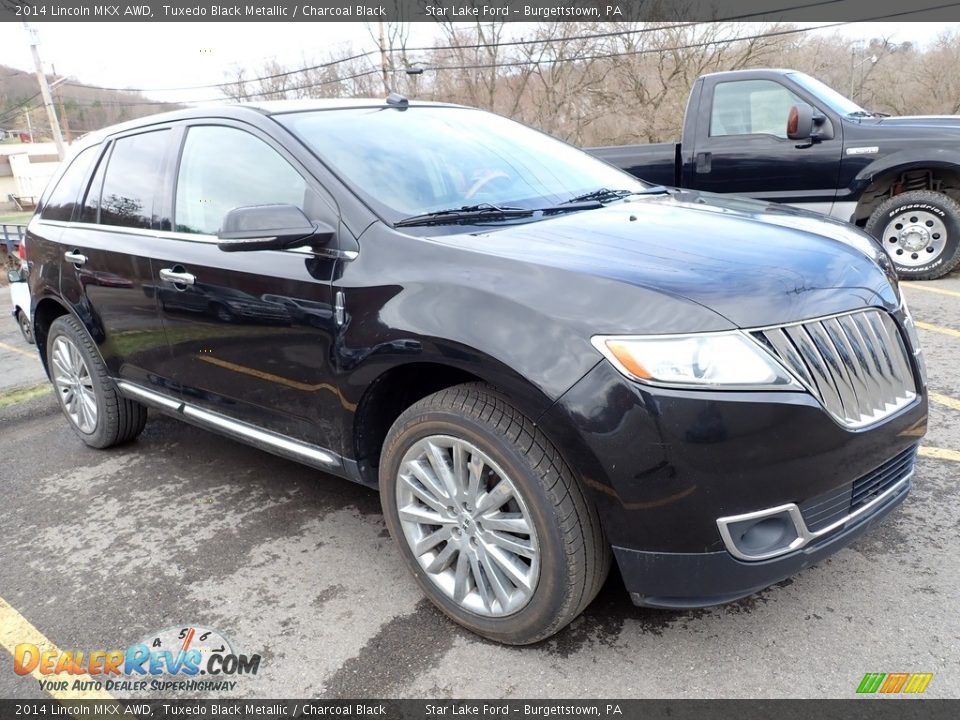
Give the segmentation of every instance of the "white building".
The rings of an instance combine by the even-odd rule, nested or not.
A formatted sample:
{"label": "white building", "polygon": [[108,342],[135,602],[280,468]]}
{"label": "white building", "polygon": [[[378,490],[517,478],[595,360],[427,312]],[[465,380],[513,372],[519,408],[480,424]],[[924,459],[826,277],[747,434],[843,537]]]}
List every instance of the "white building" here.
{"label": "white building", "polygon": [[17,209],[12,197],[32,198],[34,202],[39,198],[51,177],[53,176],[60,164],[54,143],[14,143],[0,145],[0,210],[7,211]]}

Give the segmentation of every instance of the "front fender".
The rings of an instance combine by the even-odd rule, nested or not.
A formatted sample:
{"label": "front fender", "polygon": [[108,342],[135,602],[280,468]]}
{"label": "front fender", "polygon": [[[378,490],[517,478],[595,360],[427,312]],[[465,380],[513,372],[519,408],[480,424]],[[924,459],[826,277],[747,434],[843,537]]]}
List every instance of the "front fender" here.
{"label": "front fender", "polygon": [[879,158],[863,167],[857,172],[851,185],[851,191],[857,197],[873,182],[880,176],[892,173],[899,173],[919,168],[942,168],[960,172],[960,151],[944,148],[926,147],[900,150]]}

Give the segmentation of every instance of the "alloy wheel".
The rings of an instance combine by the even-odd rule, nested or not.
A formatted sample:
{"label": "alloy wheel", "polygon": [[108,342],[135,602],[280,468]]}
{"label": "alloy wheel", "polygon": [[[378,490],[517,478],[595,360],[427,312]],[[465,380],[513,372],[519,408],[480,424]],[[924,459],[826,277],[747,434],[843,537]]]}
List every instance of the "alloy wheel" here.
{"label": "alloy wheel", "polygon": [[77,346],[68,337],[60,336],[54,341],[51,359],[51,367],[54,383],[68,417],[81,432],[88,434],[93,433],[97,425],[98,411],[97,401],[89,369]]}
{"label": "alloy wheel", "polygon": [[526,504],[516,485],[492,459],[472,443],[452,436],[435,435],[418,440],[405,454],[400,464],[396,489],[396,501],[403,534],[417,562],[434,585],[462,608],[482,616],[500,617],[516,613],[530,601],[539,580],[540,551],[535,528]]}
{"label": "alloy wheel", "polygon": [[883,244],[891,258],[899,265],[909,267],[925,265],[939,256],[944,250],[947,239],[947,232],[944,222],[935,214],[922,210],[907,210],[894,218],[886,225],[883,236]]}

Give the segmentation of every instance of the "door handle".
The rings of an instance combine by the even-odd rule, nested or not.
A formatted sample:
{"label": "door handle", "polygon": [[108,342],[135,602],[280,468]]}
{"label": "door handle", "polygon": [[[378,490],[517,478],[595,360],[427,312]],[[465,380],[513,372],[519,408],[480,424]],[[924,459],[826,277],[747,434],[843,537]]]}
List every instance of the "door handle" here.
{"label": "door handle", "polygon": [[196,279],[194,275],[186,272],[181,271],[179,272],[172,268],[164,268],[159,270],[159,276],[162,280],[181,285],[194,285]]}
{"label": "door handle", "polygon": [[696,154],[695,163],[695,172],[698,174],[707,174],[711,172],[712,166],[712,152],[700,152]]}
{"label": "door handle", "polygon": [[64,259],[73,264],[77,266],[81,266],[87,262],[87,258],[85,255],[81,254],[75,250],[64,252]]}

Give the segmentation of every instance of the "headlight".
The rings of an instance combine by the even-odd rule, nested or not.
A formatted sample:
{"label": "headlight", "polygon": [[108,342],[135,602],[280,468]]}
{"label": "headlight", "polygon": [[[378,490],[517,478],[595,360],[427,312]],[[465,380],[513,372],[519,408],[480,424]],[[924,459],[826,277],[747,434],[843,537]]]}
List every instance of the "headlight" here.
{"label": "headlight", "polygon": [[592,338],[593,344],[621,373],[634,380],[655,385],[698,388],[801,390],[801,386],[785,368],[755,342],[739,332],[683,335],[643,336],[596,336]]}
{"label": "headlight", "polygon": [[925,360],[919,338],[914,321],[907,305],[905,298],[901,298],[901,308],[904,318],[904,325],[917,365],[919,369],[923,386],[927,387],[927,372]]}

